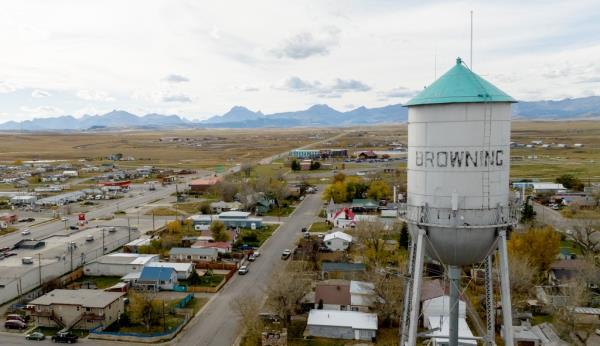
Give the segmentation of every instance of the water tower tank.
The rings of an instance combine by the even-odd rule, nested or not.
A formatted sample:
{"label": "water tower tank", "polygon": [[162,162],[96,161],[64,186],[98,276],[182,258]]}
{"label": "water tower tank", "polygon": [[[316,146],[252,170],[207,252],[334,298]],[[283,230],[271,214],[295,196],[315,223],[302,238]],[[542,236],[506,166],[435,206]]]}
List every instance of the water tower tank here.
{"label": "water tower tank", "polygon": [[427,252],[430,257],[450,265],[465,265],[482,261],[490,252],[496,239],[497,230],[508,226],[511,221],[509,203],[509,178],[511,105],[515,100],[467,68],[458,57],[454,67],[406,104],[408,108],[408,158],[407,169],[408,189],[406,219],[413,234],[418,227],[427,231]]}

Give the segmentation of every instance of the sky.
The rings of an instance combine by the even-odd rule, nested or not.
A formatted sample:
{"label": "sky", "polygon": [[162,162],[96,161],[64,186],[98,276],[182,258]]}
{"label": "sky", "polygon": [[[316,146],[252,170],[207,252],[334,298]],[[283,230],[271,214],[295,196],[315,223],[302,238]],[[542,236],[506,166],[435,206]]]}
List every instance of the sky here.
{"label": "sky", "polygon": [[[315,104],[327,104],[343,112],[360,106],[377,107],[404,102],[450,68],[459,55],[476,72],[515,98],[526,101],[600,95],[600,2],[596,1],[366,1],[225,1],[160,1],[2,0],[0,11],[0,122],[63,115],[103,114],[117,108],[141,115],[149,113],[175,114],[194,120],[225,113],[236,104],[267,113],[306,109]],[[470,10],[474,11],[473,58],[470,62]]]}

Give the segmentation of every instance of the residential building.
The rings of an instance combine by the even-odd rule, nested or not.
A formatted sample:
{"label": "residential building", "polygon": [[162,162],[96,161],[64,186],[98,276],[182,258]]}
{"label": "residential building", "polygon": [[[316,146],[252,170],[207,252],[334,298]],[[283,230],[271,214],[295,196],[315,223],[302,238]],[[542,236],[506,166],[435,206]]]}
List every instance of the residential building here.
{"label": "residential building", "polygon": [[[570,344],[561,339],[553,328],[551,324],[545,322],[538,325],[532,326],[529,323],[521,326],[513,326],[514,343],[515,345],[546,346],[566,346]],[[500,333],[503,335],[503,325]]]}
{"label": "residential building", "polygon": [[378,326],[377,315],[372,313],[366,313],[354,311],[318,310],[311,310],[308,319],[306,332],[308,336],[341,339],[356,340],[373,341],[376,337]]}
{"label": "residential building", "polygon": [[211,248],[215,249],[221,254],[231,253],[232,247],[232,246],[231,242],[218,242],[202,240],[200,240],[191,245],[192,248]]}
{"label": "residential building", "polygon": [[84,274],[90,276],[123,276],[131,272],[141,272],[148,263],[159,261],[159,254],[115,253],[114,253],[112,254],[105,255],[91,262],[84,265]]}
{"label": "residential building", "polygon": [[363,159],[375,159],[378,157],[376,153],[374,151],[370,150],[368,151],[363,151],[358,153],[357,156],[358,158]]}
{"label": "residential building", "polygon": [[379,206],[378,202],[372,199],[353,199],[352,201],[352,205],[351,207],[353,212],[376,212],[379,207]]}
{"label": "residential building", "polygon": [[343,208],[333,213],[328,215],[328,221],[335,227],[342,228],[354,227],[356,223],[355,218],[355,214],[348,208]]}
{"label": "residential building", "polygon": [[140,238],[132,241],[124,245],[124,249],[125,249],[129,252],[134,253],[138,253],[140,247],[148,245],[152,244],[151,243],[152,239],[148,238]]}
{"label": "residential building", "polygon": [[37,200],[37,196],[33,195],[17,195],[10,198],[10,200],[11,204],[16,206],[27,205],[31,205],[31,206],[35,205],[35,204]]}
{"label": "residential building", "polygon": [[78,177],[78,171],[76,170],[64,170],[62,173],[63,176],[68,177]]}
{"label": "residential building", "polygon": [[254,229],[262,227],[263,218],[251,217],[251,212],[235,211],[226,211],[228,212],[223,212],[218,215],[192,215],[187,219],[191,220],[195,230],[200,231],[208,230],[211,223],[218,220],[224,223],[227,228],[250,228]]}
{"label": "residential building", "polygon": [[210,208],[213,213],[219,213],[227,211],[234,211],[242,209],[243,205],[239,202],[228,202],[221,201],[217,202],[214,202],[210,203]]}
{"label": "residential building", "polygon": [[210,178],[205,178],[193,180],[189,184],[191,192],[198,193],[202,193],[206,192],[210,188],[223,180],[223,178],[221,177],[208,177]]}
{"label": "residential building", "polygon": [[362,281],[334,280],[326,280],[321,282],[318,282],[313,296],[311,298],[315,309],[326,310],[356,311],[369,312],[373,306],[376,298],[376,294],[374,288],[374,284]]}
{"label": "residential building", "polygon": [[124,313],[124,302],[123,300],[124,292],[107,292],[102,290],[82,289],[74,290],[60,289],[56,289],[28,303],[34,307],[30,312],[33,320],[39,327],[50,327],[84,329],[92,329],[98,327],[102,329],[117,321],[121,314]]}
{"label": "residential building", "polygon": [[324,235],[324,243],[326,247],[330,250],[335,251],[344,251],[348,249],[353,240],[352,236],[346,233],[339,231],[338,231]]}
{"label": "residential building", "polygon": [[189,278],[195,269],[194,263],[174,262],[151,262],[146,265],[146,268],[151,267],[168,268],[173,268],[176,272],[177,280],[185,280]]}
{"label": "residential building", "polygon": [[149,291],[169,290],[173,290],[177,282],[177,272],[173,267],[148,266],[143,268],[140,275],[135,285],[139,288]]}
{"label": "residential building", "polygon": [[216,261],[218,258],[218,251],[213,248],[172,248],[169,253],[170,260],[178,262],[207,262]]}

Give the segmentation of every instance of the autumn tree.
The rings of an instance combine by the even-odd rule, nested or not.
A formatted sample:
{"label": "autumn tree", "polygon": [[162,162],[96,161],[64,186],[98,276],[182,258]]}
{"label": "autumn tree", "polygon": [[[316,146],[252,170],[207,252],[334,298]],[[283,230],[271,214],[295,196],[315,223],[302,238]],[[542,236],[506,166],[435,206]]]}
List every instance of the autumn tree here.
{"label": "autumn tree", "polygon": [[273,276],[266,290],[268,298],[267,303],[270,308],[282,318],[283,325],[286,326],[291,322],[291,318],[299,308],[302,298],[307,294],[310,289],[310,279],[303,277],[302,272],[298,271],[282,271]]}
{"label": "autumn tree", "polygon": [[512,233],[511,238],[508,243],[508,249],[511,255],[529,260],[531,266],[541,273],[545,272],[555,260],[560,250],[560,235],[549,225],[544,227],[532,227],[521,233]]}
{"label": "autumn tree", "polygon": [[129,302],[129,317],[132,322],[139,324],[145,327],[146,331],[149,331],[152,326],[159,324],[161,316],[162,303],[154,298],[152,295],[140,293],[131,290],[128,292]]}
{"label": "autumn tree", "polygon": [[238,186],[234,183],[230,181],[222,181],[212,186],[211,190],[218,195],[219,195],[222,200],[228,202],[232,202],[235,196],[238,191]]}
{"label": "autumn tree", "polygon": [[387,199],[390,197],[391,193],[389,185],[385,182],[381,180],[376,180],[371,182],[366,193],[367,193],[367,197],[377,200]]}
{"label": "autumn tree", "polygon": [[333,199],[335,203],[344,203],[347,199],[347,192],[346,187],[344,183],[339,181],[331,184],[326,187],[323,194],[323,199],[328,200]]}
{"label": "autumn tree", "polygon": [[347,195],[346,198],[347,201],[351,201],[353,199],[357,199],[364,198],[364,196],[367,192],[368,186],[361,178],[357,177],[347,177],[344,183],[346,186]]}
{"label": "autumn tree", "polygon": [[229,240],[229,236],[226,230],[225,224],[223,222],[219,221],[213,221],[210,226],[210,231],[213,238],[215,242],[225,242]]}
{"label": "autumn tree", "polygon": [[570,239],[577,244],[581,251],[584,256],[600,254],[600,224],[598,223],[588,222],[584,224],[579,226],[575,226],[573,231],[569,236]]}
{"label": "autumn tree", "polygon": [[561,184],[566,188],[571,190],[582,191],[583,191],[584,187],[584,183],[577,177],[572,174],[564,174],[556,178],[555,182]]}
{"label": "autumn tree", "polygon": [[199,209],[200,212],[205,215],[211,214],[211,210],[210,203],[211,202],[205,201],[201,203]]}
{"label": "autumn tree", "polygon": [[344,173],[340,172],[338,173],[336,173],[333,178],[333,182],[344,182],[346,178],[346,175]]}
{"label": "autumn tree", "polygon": [[260,301],[261,301],[260,297],[247,295],[243,295],[232,300],[230,304],[232,308],[240,317],[241,327],[244,331],[244,337],[241,341],[241,346],[252,346],[261,344],[261,337],[264,326],[260,318],[259,313],[261,306]]}
{"label": "autumn tree", "polygon": [[384,248],[384,240],[388,237],[390,233],[382,222],[378,221],[373,222],[369,221],[358,221],[354,233],[357,239],[357,243],[365,247],[364,254],[370,262],[377,264],[383,264],[388,259],[388,255]]}

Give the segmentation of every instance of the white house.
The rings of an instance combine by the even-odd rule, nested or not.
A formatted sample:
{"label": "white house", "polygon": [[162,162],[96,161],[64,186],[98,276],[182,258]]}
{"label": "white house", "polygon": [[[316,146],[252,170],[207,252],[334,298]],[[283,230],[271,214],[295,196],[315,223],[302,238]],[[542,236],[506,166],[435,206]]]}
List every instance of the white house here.
{"label": "white house", "polygon": [[376,336],[378,327],[377,314],[352,311],[324,310],[320,310],[312,309],[309,314],[306,331],[309,336],[339,339],[373,341]]}
{"label": "white house", "polygon": [[116,253],[112,253],[101,257],[91,262],[84,265],[84,274],[90,276],[123,276],[131,272],[141,272],[148,263],[159,261],[159,255],[155,254]]}
{"label": "white house", "polygon": [[173,268],[176,272],[178,280],[183,280],[188,279],[191,275],[195,267],[193,263],[189,263],[159,262],[152,262],[148,263],[146,267],[154,267]]}
{"label": "white house", "polygon": [[78,177],[78,171],[76,170],[64,170],[62,173],[63,176],[68,177]]}
{"label": "white house", "polygon": [[329,249],[333,251],[345,251],[349,246],[352,242],[352,236],[341,231],[337,231],[332,233],[325,235],[324,240],[325,246]]}
{"label": "white house", "polygon": [[343,208],[339,210],[328,215],[328,221],[336,227],[341,228],[353,227],[356,223],[355,218],[355,214],[348,208]]}

